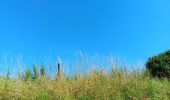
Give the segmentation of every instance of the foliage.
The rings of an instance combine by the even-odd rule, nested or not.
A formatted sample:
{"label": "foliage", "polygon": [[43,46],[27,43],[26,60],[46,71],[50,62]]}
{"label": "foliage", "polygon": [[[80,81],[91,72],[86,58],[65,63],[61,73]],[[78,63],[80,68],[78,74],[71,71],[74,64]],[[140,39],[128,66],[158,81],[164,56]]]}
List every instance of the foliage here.
{"label": "foliage", "polygon": [[45,77],[46,74],[44,65],[41,65],[41,67],[40,71],[41,77]]}
{"label": "foliage", "polygon": [[161,78],[165,77],[170,78],[170,50],[168,51],[167,51],[156,56],[149,58],[146,64],[146,69],[149,70],[150,74],[154,77],[158,77]]}
{"label": "foliage", "polygon": [[[169,100],[170,98],[170,83],[167,79],[161,80],[149,77],[143,77],[143,76],[142,72],[129,73],[121,71],[118,72],[114,71],[114,73],[120,73],[118,74],[114,74],[114,76],[103,71],[93,71],[86,74],[86,78],[85,76],[80,76],[79,78],[75,78],[72,76],[66,77],[59,80],[53,80],[46,78],[44,78],[40,77],[37,81],[27,80],[28,81],[20,80],[16,80],[4,78],[0,77],[0,99],[11,100],[33,99],[34,100],[51,100],[55,99],[60,100],[66,99],[67,100],[87,100],[85,99],[94,100],[105,100],[103,99],[110,100],[147,100]],[[30,70],[27,69],[26,74],[27,78],[31,78],[31,75]]]}
{"label": "foliage", "polygon": [[[55,72],[55,77],[49,77],[47,72],[47,76],[46,73],[47,66],[45,68],[43,64],[39,69],[35,64],[32,69],[27,68],[24,72],[18,71],[19,78],[14,79],[9,76],[9,78],[4,77],[0,77],[0,100],[56,100],[170,100],[170,81],[166,78],[162,79],[150,77],[152,75],[149,70],[143,70],[129,71],[125,69],[118,69],[122,67],[115,67],[113,66],[112,70],[107,71],[103,69],[89,69],[88,71],[84,70],[84,72],[77,70],[75,74],[69,73],[64,73],[60,74],[60,77],[56,76],[57,72]],[[103,64],[102,67],[108,67],[108,65]],[[100,63],[99,66],[95,65],[94,67],[100,68]]]}
{"label": "foliage", "polygon": [[25,72],[25,79],[27,80],[31,80],[33,76],[29,68],[27,68]]}
{"label": "foliage", "polygon": [[38,79],[39,75],[38,69],[36,65],[34,64],[33,68],[34,72],[34,79]]}

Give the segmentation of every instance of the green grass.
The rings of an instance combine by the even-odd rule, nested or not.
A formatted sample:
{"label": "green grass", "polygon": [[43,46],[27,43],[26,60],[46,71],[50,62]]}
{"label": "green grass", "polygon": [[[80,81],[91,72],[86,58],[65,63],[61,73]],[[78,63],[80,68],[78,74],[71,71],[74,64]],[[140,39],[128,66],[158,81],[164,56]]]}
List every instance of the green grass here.
{"label": "green grass", "polygon": [[48,78],[40,77],[36,80],[30,79],[31,80],[27,80],[15,79],[17,80],[6,78],[0,78],[0,99],[3,100],[9,100],[13,99],[20,100],[169,100],[170,98],[170,82],[166,79],[157,79],[149,77],[143,74],[143,72],[128,72],[117,70],[115,70],[111,73],[107,73],[103,71],[92,71],[89,73],[85,75],[85,74],[74,76],[62,76],[60,77],[56,80],[52,80]]}

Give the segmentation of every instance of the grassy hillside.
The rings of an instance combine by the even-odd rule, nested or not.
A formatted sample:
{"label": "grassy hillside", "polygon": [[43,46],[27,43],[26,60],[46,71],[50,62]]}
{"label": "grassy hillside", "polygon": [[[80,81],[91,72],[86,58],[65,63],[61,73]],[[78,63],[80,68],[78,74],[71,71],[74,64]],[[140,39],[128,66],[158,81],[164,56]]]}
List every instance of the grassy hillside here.
{"label": "grassy hillside", "polygon": [[[0,100],[170,100],[170,83],[167,79],[163,79],[151,78],[147,72],[142,70],[135,71],[133,70],[123,69],[123,66],[126,66],[126,62],[122,60],[116,60],[112,57],[93,56],[91,57],[81,54],[81,56],[76,56],[76,64],[71,65],[66,63],[62,61],[61,69],[59,74],[56,72],[61,68],[57,69],[57,64],[48,64],[40,67],[40,65],[31,67],[27,67],[28,65],[21,61],[11,59],[11,57],[2,57],[0,61],[0,72],[2,73],[0,79]],[[136,65],[132,68],[139,68],[140,65]],[[19,78],[15,78],[17,74],[19,74]],[[115,66],[121,66],[119,67],[113,67]],[[14,66],[15,67],[9,67]],[[21,70],[22,71],[16,71]]]}
{"label": "grassy hillside", "polygon": [[52,80],[46,77],[40,77],[40,75],[38,79],[30,79],[26,80],[22,79],[15,79],[17,80],[6,78],[0,78],[0,99],[7,100],[15,99],[18,100],[22,99],[23,100],[28,100],[32,99],[39,100],[51,100],[49,99],[58,100],[71,100],[75,99],[82,100],[166,100],[170,99],[170,82],[166,79],[155,79],[151,78],[141,71],[139,72],[128,72],[117,69],[113,69],[111,73],[107,73],[104,71],[92,71],[86,74],[78,74],[75,76],[68,76],[70,75],[57,77],[57,79],[56,80]]}

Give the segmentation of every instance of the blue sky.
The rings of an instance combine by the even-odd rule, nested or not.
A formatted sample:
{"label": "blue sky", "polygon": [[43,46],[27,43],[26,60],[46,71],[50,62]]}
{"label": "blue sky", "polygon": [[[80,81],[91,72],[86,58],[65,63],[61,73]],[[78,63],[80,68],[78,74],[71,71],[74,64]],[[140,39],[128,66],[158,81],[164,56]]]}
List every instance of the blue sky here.
{"label": "blue sky", "polygon": [[76,51],[82,51],[88,54],[92,54],[96,52],[103,55],[109,55],[111,54],[123,56],[133,62],[140,60],[144,61],[149,57],[153,55],[157,54],[165,50],[169,49],[170,45],[170,5],[170,0],[0,0],[0,51],[6,50],[11,53],[15,55],[22,54],[27,57],[32,56],[38,56],[46,54],[51,53],[56,56],[68,57]]}

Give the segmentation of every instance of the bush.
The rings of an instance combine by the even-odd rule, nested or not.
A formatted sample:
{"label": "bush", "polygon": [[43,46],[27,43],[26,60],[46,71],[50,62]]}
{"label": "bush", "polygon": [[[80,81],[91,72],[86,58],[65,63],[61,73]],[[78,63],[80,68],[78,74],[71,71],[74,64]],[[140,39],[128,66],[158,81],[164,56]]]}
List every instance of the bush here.
{"label": "bush", "polygon": [[34,72],[34,79],[38,79],[39,75],[38,69],[36,65],[34,64],[33,68]]}
{"label": "bush", "polygon": [[29,68],[27,68],[25,72],[25,79],[27,80],[31,80],[33,76]]}
{"label": "bush", "polygon": [[46,74],[45,69],[45,68],[42,64],[40,71],[41,77],[45,77]]}
{"label": "bush", "polygon": [[153,57],[149,58],[146,64],[146,69],[149,70],[149,71],[151,75],[151,76],[156,77],[163,78],[167,77],[165,78],[170,78],[170,50],[169,50],[165,52]]}

